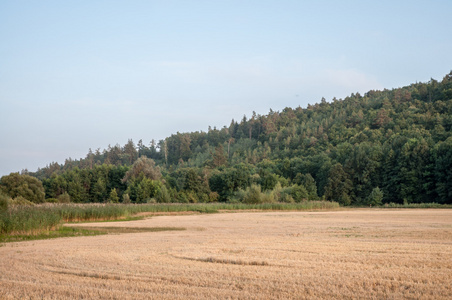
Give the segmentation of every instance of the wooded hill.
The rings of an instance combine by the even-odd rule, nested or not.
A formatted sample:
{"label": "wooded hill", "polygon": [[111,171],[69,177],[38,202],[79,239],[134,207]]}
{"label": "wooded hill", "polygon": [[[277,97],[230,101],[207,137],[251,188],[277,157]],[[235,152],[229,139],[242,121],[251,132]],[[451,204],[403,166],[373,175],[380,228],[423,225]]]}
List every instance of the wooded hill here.
{"label": "wooded hill", "polygon": [[[402,88],[379,91],[372,90],[362,95],[357,93],[343,99],[333,99],[330,103],[325,100],[305,108],[286,108],[279,112],[270,110],[267,115],[253,114],[220,129],[209,127],[208,132],[177,133],[157,142],[152,141],[147,145],[140,140],[137,145],[131,140],[124,146],[116,145],[104,150],[90,151],[84,159],[76,160],[69,159],[62,165],[53,163],[30,175],[42,181],[46,198],[58,198],[78,202],[192,202],[239,201],[248,203],[269,202],[295,202],[320,198],[337,201],[344,205],[363,205],[387,203],[452,203],[452,72],[439,81],[432,79],[426,83],[415,83]],[[17,197],[7,187],[7,175],[0,180],[4,191],[12,197]]]}

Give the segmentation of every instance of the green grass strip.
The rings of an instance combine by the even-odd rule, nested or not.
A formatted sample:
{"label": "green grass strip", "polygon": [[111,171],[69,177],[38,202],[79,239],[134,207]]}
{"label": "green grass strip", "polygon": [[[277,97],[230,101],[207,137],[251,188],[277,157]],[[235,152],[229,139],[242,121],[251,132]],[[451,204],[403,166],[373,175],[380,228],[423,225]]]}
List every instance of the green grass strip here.
{"label": "green grass strip", "polygon": [[5,235],[6,234],[0,235],[0,243],[5,242],[10,242],[27,241],[36,240],[51,239],[65,237],[90,236],[103,235],[109,233],[107,232],[101,231],[93,229],[83,228],[74,228],[62,226],[55,230],[51,230],[47,232],[42,232],[38,234],[33,235],[29,234]]}

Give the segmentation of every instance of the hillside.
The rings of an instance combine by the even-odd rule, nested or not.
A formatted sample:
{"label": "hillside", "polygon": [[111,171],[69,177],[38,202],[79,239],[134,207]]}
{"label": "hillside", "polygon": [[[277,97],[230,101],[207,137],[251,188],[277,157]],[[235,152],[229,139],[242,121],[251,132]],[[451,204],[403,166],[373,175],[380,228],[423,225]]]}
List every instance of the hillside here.
{"label": "hillside", "polygon": [[[64,196],[74,202],[150,202],[191,202],[236,201],[251,203],[276,201],[285,202],[297,202],[307,199],[324,199],[337,201],[344,205],[363,205],[389,203],[452,203],[452,72],[439,81],[433,79],[426,83],[416,83],[396,89],[353,94],[343,99],[323,100],[306,108],[286,108],[279,112],[270,110],[267,115],[253,114],[220,129],[209,127],[208,132],[177,133],[157,142],[153,140],[147,145],[140,140],[136,145],[131,139],[125,146],[116,145],[104,150],[90,151],[84,159],[77,160],[67,159],[63,165],[53,163],[30,175],[42,181],[46,199]],[[7,175],[0,181],[6,191]]]}

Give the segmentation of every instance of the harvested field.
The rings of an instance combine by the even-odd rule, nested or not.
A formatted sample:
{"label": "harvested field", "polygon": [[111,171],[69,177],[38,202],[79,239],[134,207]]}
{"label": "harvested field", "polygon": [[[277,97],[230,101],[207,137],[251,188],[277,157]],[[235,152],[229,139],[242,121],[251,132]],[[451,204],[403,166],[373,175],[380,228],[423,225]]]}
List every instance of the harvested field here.
{"label": "harvested field", "polygon": [[[326,212],[259,212],[158,216],[144,220],[128,222],[77,224],[71,226],[115,227],[128,229],[119,234],[12,243],[3,244],[0,249],[0,299],[162,299],[243,298],[250,299],[283,298],[310,299],[317,298],[452,299],[452,210],[436,209],[357,209]],[[179,228],[184,230],[158,231],[157,227],[168,228]],[[150,232],[143,228],[154,228]]]}

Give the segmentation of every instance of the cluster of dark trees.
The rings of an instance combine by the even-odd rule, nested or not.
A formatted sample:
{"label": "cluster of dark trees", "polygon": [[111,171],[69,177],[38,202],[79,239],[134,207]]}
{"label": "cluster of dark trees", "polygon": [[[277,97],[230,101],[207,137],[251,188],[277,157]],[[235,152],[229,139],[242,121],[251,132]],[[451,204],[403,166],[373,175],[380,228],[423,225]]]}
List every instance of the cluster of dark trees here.
{"label": "cluster of dark trees", "polygon": [[417,83],[391,90],[370,91],[363,95],[357,93],[343,99],[334,99],[329,103],[323,98],[320,103],[303,108],[286,108],[280,112],[271,111],[266,115],[253,114],[220,129],[210,127],[207,132],[176,133],[165,139],[146,145],[140,140],[136,146],[131,139],[125,146],[116,145],[104,150],[89,151],[86,158],[78,160],[69,159],[62,165],[55,163],[29,174],[42,182],[46,198],[57,198],[67,194],[72,202],[144,202],[275,201],[301,201],[305,199],[323,199],[337,201],[345,205],[362,205],[388,203],[452,203],[452,72],[439,81],[432,79],[426,83]]}

